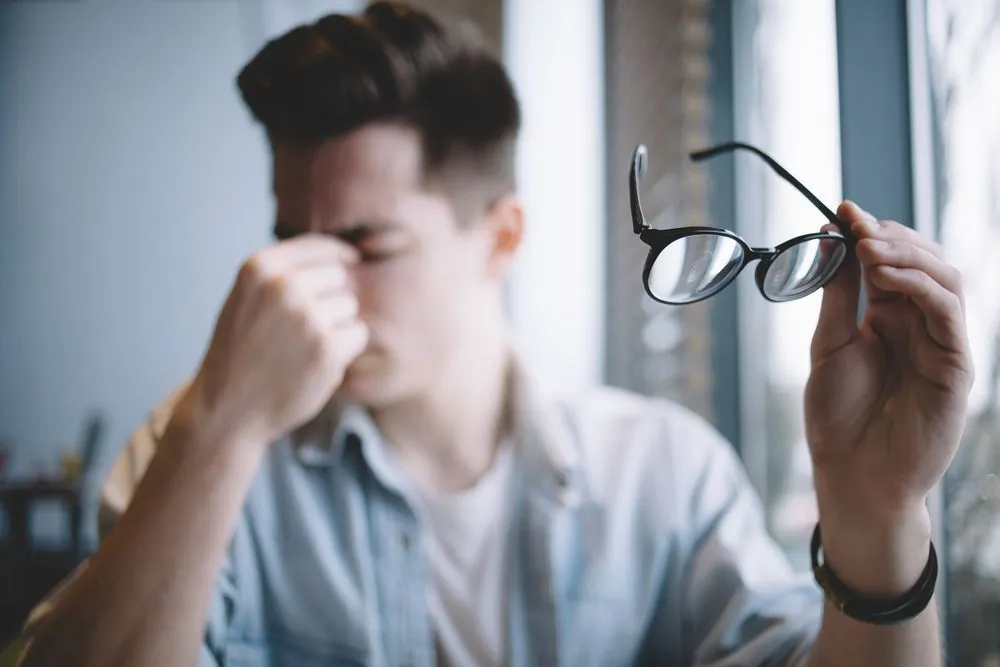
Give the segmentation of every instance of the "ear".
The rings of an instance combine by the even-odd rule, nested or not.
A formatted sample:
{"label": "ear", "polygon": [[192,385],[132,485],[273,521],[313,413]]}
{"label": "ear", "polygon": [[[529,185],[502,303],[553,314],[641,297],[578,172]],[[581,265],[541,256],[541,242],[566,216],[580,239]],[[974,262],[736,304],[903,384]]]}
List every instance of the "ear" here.
{"label": "ear", "polygon": [[487,269],[488,275],[492,278],[501,280],[505,278],[522,242],[524,230],[524,212],[522,204],[512,192],[496,200],[487,211],[484,221],[490,233],[491,245]]}

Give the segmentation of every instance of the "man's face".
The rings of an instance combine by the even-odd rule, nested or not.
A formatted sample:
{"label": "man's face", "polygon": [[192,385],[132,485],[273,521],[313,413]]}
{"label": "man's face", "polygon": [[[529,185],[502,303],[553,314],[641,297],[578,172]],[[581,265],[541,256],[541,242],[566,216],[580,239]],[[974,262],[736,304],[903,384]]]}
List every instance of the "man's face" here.
{"label": "man's face", "polygon": [[475,343],[482,322],[495,322],[495,297],[507,263],[504,248],[498,248],[497,226],[489,217],[471,224],[460,224],[447,197],[424,186],[420,140],[414,131],[394,125],[374,124],[309,149],[277,145],[274,149],[274,189],[277,205],[276,236],[283,238],[306,232],[332,234],[359,250],[361,261],[352,269],[362,317],[371,330],[370,346],[349,368],[339,394],[375,408],[422,392],[429,387],[454,352]]}

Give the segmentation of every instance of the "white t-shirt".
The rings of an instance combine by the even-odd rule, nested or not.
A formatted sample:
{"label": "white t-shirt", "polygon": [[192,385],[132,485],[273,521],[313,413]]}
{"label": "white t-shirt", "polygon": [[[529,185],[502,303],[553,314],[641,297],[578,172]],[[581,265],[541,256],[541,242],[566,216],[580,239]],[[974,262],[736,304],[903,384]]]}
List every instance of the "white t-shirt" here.
{"label": "white t-shirt", "polygon": [[509,443],[500,444],[491,469],[472,487],[455,494],[441,494],[425,491],[410,483],[389,450],[377,438],[365,442],[365,451],[370,465],[383,482],[398,489],[414,506],[424,523],[424,545],[429,571],[428,610],[436,638],[439,663],[442,667],[499,667],[506,663],[507,598],[506,594],[508,534],[513,491],[513,453]]}

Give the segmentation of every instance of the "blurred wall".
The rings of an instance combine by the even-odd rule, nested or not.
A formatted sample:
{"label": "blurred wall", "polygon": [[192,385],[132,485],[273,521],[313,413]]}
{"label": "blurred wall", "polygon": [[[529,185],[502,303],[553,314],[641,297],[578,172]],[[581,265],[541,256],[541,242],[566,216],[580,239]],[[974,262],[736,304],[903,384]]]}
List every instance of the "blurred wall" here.
{"label": "blurred wall", "polygon": [[233,78],[261,35],[252,15],[240,15],[238,2],[91,0],[86,1],[0,3],[0,439],[14,443],[14,472],[56,462],[59,447],[75,440],[88,409],[105,409],[110,419],[109,443],[116,450],[153,404],[192,371],[209,336],[216,312],[241,259],[268,239],[271,211],[265,145],[238,100]]}
{"label": "blurred wall", "polygon": [[[14,444],[13,473],[56,467],[60,448],[75,442],[89,409],[105,410],[110,418],[103,469],[152,406],[193,371],[208,339],[217,311],[243,258],[268,241],[272,213],[266,145],[240,103],[233,79],[240,67],[267,38],[329,11],[353,11],[365,6],[364,0],[55,0],[0,4],[0,439]],[[521,146],[521,187],[529,217],[525,250],[515,268],[510,293],[511,314],[525,353],[544,375],[575,385],[601,380],[603,364],[604,188],[602,17],[600,0],[506,0],[418,0],[422,4],[474,22],[508,62],[524,105],[525,131]],[[551,40],[551,26],[560,20],[566,31],[562,44]]]}

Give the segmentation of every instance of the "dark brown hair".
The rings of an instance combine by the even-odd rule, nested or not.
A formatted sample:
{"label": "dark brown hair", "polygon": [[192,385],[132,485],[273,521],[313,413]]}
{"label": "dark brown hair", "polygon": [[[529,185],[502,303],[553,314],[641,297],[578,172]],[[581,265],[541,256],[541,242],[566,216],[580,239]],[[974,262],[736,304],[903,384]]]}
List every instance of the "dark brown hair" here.
{"label": "dark brown hair", "polygon": [[273,142],[316,143],[338,137],[371,122],[399,122],[417,130],[423,142],[425,176],[433,177],[460,165],[455,171],[482,177],[498,195],[514,187],[514,146],[520,124],[520,107],[505,68],[476,35],[463,26],[447,24],[416,7],[397,1],[372,2],[362,15],[329,14],[313,24],[300,26],[269,42],[240,72],[237,83],[247,106]]}

